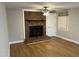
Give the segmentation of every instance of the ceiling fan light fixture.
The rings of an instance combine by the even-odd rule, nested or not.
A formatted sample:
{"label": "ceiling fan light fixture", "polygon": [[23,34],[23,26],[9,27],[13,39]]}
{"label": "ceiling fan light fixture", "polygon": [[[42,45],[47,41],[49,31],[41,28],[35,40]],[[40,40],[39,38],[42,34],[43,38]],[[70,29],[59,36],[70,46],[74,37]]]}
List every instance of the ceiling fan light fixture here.
{"label": "ceiling fan light fixture", "polygon": [[44,7],[43,11],[43,15],[46,16],[50,15],[49,14],[49,10],[46,8],[48,7]]}
{"label": "ceiling fan light fixture", "polygon": [[49,12],[44,12],[43,14],[44,16],[48,16],[49,14]]}

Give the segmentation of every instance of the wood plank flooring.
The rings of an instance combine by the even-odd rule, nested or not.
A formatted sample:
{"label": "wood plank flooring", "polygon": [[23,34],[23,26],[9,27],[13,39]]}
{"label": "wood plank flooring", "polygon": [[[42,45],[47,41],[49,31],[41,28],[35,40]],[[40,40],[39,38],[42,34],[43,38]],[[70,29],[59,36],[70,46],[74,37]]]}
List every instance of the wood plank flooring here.
{"label": "wood plank flooring", "polygon": [[[22,43],[14,44],[10,46],[10,50],[11,48],[10,53],[11,57],[79,57],[79,45],[76,44],[62,39],[55,37],[54,38],[52,37],[51,39],[42,41],[42,42],[30,44]],[[44,39],[45,39],[45,38],[44,37]]]}

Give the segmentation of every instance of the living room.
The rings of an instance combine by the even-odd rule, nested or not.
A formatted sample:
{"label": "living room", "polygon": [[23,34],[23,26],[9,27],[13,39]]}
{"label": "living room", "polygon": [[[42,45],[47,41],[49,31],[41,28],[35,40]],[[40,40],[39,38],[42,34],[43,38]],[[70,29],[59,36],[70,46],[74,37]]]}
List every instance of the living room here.
{"label": "living room", "polygon": [[[79,21],[79,2],[48,2],[3,2],[5,3],[0,3],[0,24],[1,28],[0,33],[1,31],[1,37],[0,39],[4,39],[0,41],[1,51],[2,55],[1,53],[0,56],[4,56],[19,57],[58,57],[69,56],[67,57],[79,56],[79,35],[79,27],[78,29]],[[4,47],[1,46],[3,45]]]}

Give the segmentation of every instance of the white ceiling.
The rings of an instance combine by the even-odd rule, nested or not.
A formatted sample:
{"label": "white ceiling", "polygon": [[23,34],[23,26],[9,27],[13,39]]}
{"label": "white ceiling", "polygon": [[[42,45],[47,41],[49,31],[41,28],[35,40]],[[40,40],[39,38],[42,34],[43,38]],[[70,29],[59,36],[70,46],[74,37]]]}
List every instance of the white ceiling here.
{"label": "white ceiling", "polygon": [[51,10],[57,10],[66,9],[75,8],[79,8],[79,2],[5,2],[7,8],[18,8],[31,9],[41,9],[45,6],[48,6],[48,9]]}

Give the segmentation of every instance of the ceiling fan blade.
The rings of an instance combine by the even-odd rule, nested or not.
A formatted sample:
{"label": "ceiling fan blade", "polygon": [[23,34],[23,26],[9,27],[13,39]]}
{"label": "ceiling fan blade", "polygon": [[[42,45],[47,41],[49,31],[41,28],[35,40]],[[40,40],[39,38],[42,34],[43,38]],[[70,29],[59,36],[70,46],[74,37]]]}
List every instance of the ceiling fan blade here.
{"label": "ceiling fan blade", "polygon": [[52,11],[49,12],[51,13],[56,13],[56,10],[52,10]]}

